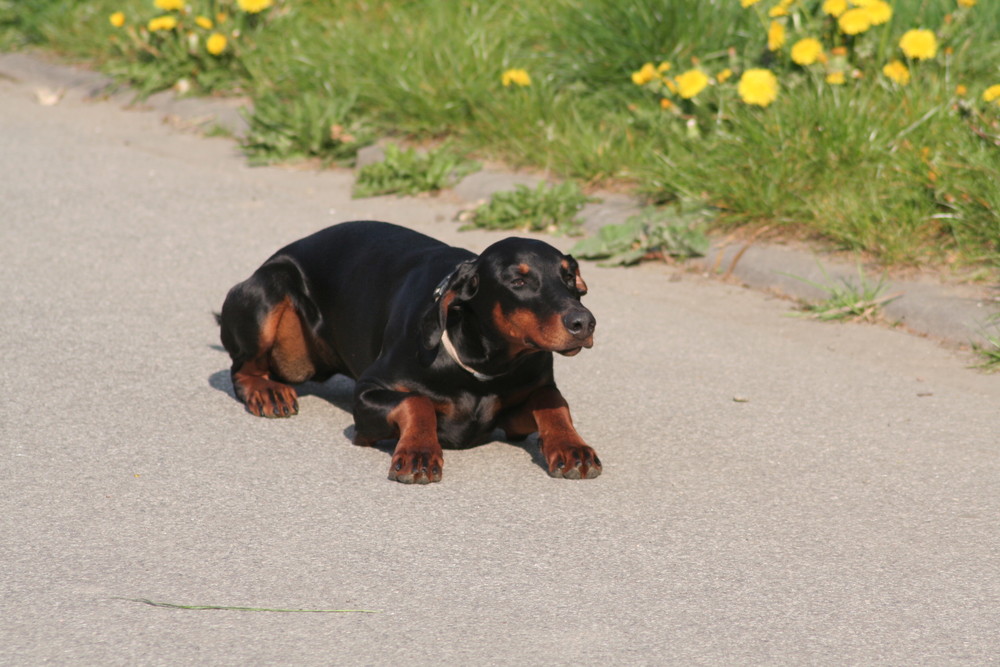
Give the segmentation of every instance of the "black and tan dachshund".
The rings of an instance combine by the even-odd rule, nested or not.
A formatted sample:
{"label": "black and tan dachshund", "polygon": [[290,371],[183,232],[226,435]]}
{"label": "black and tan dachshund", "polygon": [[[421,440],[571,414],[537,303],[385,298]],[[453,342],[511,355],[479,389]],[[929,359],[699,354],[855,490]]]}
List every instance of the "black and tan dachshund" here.
{"label": "black and tan dachshund", "polygon": [[595,318],[579,301],[587,290],[576,261],[543,241],[511,237],[491,245],[479,256],[394,224],[362,221],[335,225],[281,248],[248,279],[229,290],[219,318],[222,343],[232,358],[232,383],[237,396],[255,416],[286,417],[298,412],[297,393],[289,384],[325,380],[338,372],[355,379],[354,412],[357,445],[370,445],[381,439],[397,438],[388,478],[407,483],[439,482],[443,465],[442,447],[468,447],[500,427],[509,438],[523,438],[537,431],[550,476],[569,478],[595,478],[603,471],[599,458],[575,431],[567,404],[554,382],[552,352],[570,356],[592,346]]}

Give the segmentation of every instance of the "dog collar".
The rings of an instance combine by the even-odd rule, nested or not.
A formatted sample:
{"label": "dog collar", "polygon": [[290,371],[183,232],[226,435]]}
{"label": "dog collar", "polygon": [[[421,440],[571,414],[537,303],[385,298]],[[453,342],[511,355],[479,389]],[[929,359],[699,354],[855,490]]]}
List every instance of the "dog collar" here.
{"label": "dog collar", "polygon": [[466,364],[460,359],[454,346],[448,335],[446,328],[442,333],[441,340],[441,344],[449,355],[460,367],[474,376],[478,381],[486,381],[494,379],[497,376],[492,376],[481,373],[475,370]]}

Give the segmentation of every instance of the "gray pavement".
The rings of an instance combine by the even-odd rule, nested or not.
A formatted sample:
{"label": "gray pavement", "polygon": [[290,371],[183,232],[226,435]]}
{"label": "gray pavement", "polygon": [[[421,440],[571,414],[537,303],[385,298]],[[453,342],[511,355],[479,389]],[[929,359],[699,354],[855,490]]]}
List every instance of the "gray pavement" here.
{"label": "gray pavement", "polygon": [[[556,365],[579,429],[604,460],[604,475],[590,482],[548,479],[533,447],[496,443],[447,453],[443,482],[418,488],[386,481],[389,453],[350,445],[349,382],[310,385],[293,420],[256,420],[234,401],[212,314],[230,287],[280,245],[336,221],[359,218],[389,219],[478,251],[500,235],[457,231],[458,197],[350,200],[350,172],[247,167],[229,140],[203,138],[162,122],[163,113],[121,110],[119,101],[94,103],[70,92],[52,106],[38,104],[35,79],[6,74],[0,59],[0,373],[0,664],[819,664],[912,665],[995,664],[1000,653],[1000,380],[967,369],[968,355],[907,333],[873,326],[825,324],[789,317],[787,301],[659,264],[629,270],[583,266],[598,327],[596,347]],[[378,614],[253,612],[156,608],[121,597],[194,605],[379,610]]]}

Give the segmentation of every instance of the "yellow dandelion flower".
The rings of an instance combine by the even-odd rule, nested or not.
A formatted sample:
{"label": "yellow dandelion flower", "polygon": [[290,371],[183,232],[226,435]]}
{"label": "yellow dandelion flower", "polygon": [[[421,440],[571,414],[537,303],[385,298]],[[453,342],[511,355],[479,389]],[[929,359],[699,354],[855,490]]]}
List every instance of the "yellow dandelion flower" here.
{"label": "yellow dandelion flower", "polygon": [[523,87],[531,85],[531,78],[527,71],[523,69],[508,69],[502,73],[502,84],[506,87],[512,84]]}
{"label": "yellow dandelion flower", "polygon": [[778,81],[776,77],[771,71],[766,69],[757,68],[748,70],[742,75],[738,85],[738,93],[743,101],[748,104],[766,107],[772,103],[777,98],[778,90]]}
{"label": "yellow dandelion flower", "polygon": [[173,30],[177,25],[177,18],[171,15],[164,15],[166,16],[157,17],[152,19],[148,22],[147,27],[150,32],[155,32],[161,30]]}
{"label": "yellow dandelion flower", "polygon": [[982,95],[982,100],[988,103],[995,102],[1000,106],[1000,83],[987,88]]}
{"label": "yellow dandelion flower", "polygon": [[216,23],[219,24],[225,23],[228,19],[228,15],[224,12],[217,12],[215,19]]}
{"label": "yellow dandelion flower", "polygon": [[841,16],[848,8],[848,4],[847,0],[824,0],[822,7],[821,6],[823,12],[836,18]]}
{"label": "yellow dandelion flower", "polygon": [[961,84],[957,84],[955,91],[955,96],[963,97],[967,95],[968,91],[967,87]]}
{"label": "yellow dandelion flower", "polygon": [[805,38],[796,42],[791,49],[791,59],[797,64],[804,66],[811,65],[817,61],[824,51],[821,42],[814,38]]}
{"label": "yellow dandelion flower", "polygon": [[671,63],[664,61],[659,64],[656,69],[658,73],[662,74],[668,72],[671,68]]}
{"label": "yellow dandelion flower", "polygon": [[833,85],[843,85],[846,79],[844,72],[840,71],[836,71],[828,74],[825,79],[828,84]]}
{"label": "yellow dandelion flower", "polygon": [[761,0],[740,0],[742,8],[747,8],[755,4]]}
{"label": "yellow dandelion flower", "polygon": [[184,0],[154,0],[154,5],[158,8],[165,11],[178,11],[184,9]]}
{"label": "yellow dandelion flower", "polygon": [[261,12],[273,5],[273,0],[237,0],[238,6],[245,12],[253,14]]}
{"label": "yellow dandelion flower", "polygon": [[975,6],[978,0],[958,0],[958,6],[965,8],[970,8]]}
{"label": "yellow dandelion flower", "polygon": [[732,77],[733,73],[731,69],[725,67],[716,77],[716,79],[719,84],[725,83],[728,79]]}
{"label": "yellow dandelion flower", "polygon": [[781,48],[785,42],[785,28],[779,21],[771,21],[768,32],[768,49],[771,51],[775,51]]}
{"label": "yellow dandelion flower", "polygon": [[657,68],[651,63],[647,63],[639,70],[632,73],[631,77],[634,84],[641,86],[646,84],[655,79],[659,76]]}
{"label": "yellow dandelion flower", "polygon": [[123,26],[125,22],[126,18],[124,12],[119,11],[112,13],[109,17],[109,21],[112,26],[119,28]]}
{"label": "yellow dandelion flower", "polygon": [[782,4],[778,4],[771,8],[768,13],[768,16],[772,18],[777,18],[785,16],[789,14],[787,7]]}
{"label": "yellow dandelion flower", "polygon": [[910,80],[910,72],[905,64],[898,60],[893,60],[884,66],[882,70],[884,75],[899,85],[907,85]]}
{"label": "yellow dandelion flower", "polygon": [[862,8],[868,13],[870,21],[872,25],[881,25],[889,21],[893,15],[893,7],[883,0],[869,0]]}
{"label": "yellow dandelion flower", "polygon": [[669,110],[675,107],[674,103],[670,100],[666,98],[661,98],[660,105],[663,110]]}
{"label": "yellow dandelion flower", "polygon": [[838,26],[841,32],[850,35],[854,35],[862,33],[868,30],[872,24],[871,17],[868,11],[864,8],[855,8],[847,11],[840,15],[838,19]]}
{"label": "yellow dandelion flower", "polygon": [[701,92],[708,84],[709,80],[706,74],[698,69],[692,69],[676,77],[675,82],[678,88],[678,92],[681,97],[685,99],[691,99]]}
{"label": "yellow dandelion flower", "polygon": [[900,40],[899,45],[903,52],[908,58],[913,59],[924,60],[934,58],[937,52],[937,41],[933,32],[925,29],[914,29],[906,32]]}
{"label": "yellow dandelion flower", "polygon": [[206,50],[212,55],[218,56],[227,48],[227,39],[225,35],[216,32],[209,36],[206,42]]}
{"label": "yellow dandelion flower", "polygon": [[207,30],[211,30],[214,26],[212,20],[207,17],[203,16],[198,16],[194,19],[196,24],[202,28]]}

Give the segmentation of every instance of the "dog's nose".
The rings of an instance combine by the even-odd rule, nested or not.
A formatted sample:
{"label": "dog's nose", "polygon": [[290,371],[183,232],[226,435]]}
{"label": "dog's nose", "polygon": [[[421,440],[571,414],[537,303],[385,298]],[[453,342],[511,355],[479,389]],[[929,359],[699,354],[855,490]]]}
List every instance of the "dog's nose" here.
{"label": "dog's nose", "polygon": [[576,308],[563,315],[562,319],[563,323],[568,332],[578,339],[585,339],[592,335],[596,326],[596,321],[593,315],[588,310],[581,308]]}

